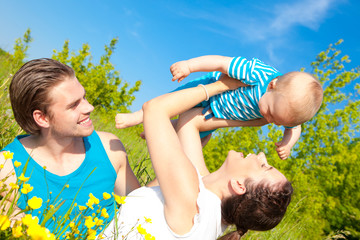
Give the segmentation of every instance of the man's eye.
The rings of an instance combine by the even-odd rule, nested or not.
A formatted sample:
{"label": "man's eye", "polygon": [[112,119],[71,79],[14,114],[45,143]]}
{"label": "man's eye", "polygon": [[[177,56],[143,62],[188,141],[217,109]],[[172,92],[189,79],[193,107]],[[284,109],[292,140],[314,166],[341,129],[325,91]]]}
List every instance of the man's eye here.
{"label": "man's eye", "polygon": [[264,162],[261,166],[262,167],[266,166],[265,165]]}
{"label": "man's eye", "polygon": [[74,102],[76,103],[72,104],[70,108],[74,109],[75,108],[79,105],[79,102]]}

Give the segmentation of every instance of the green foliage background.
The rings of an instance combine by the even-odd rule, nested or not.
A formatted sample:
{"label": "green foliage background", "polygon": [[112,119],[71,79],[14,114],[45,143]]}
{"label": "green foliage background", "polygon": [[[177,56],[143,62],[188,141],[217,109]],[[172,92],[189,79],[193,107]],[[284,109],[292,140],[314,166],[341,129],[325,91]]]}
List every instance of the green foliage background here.
{"label": "green foliage background", "polygon": [[[320,111],[312,120],[302,125],[303,131],[302,136],[293,150],[292,157],[284,161],[278,159],[274,144],[282,135],[281,129],[273,125],[268,125],[268,129],[254,128],[245,128],[221,129],[217,131],[204,149],[204,154],[209,171],[215,171],[222,163],[230,149],[246,153],[264,151],[272,165],[284,173],[292,182],[295,190],[294,197],[285,218],[279,226],[269,232],[249,232],[244,239],[360,239],[360,149],[359,128],[360,114],[359,85],[360,68],[347,69],[350,58],[339,51],[341,39],[317,55],[311,65],[312,69],[308,70],[318,77],[324,87],[324,99]],[[92,118],[97,130],[113,132],[123,141],[127,150],[131,166],[143,185],[154,177],[145,143],[139,136],[142,126],[119,130],[114,127],[114,119],[116,112],[127,112],[134,99],[133,93],[140,90],[141,81],[136,82],[133,87],[119,77],[119,71],[115,69],[110,60],[118,39],[113,39],[104,49],[104,53],[97,64],[93,62],[89,45],[85,44],[76,52],[69,52],[69,41],[65,42],[61,50],[54,50],[53,58],[71,66],[75,71],[79,80],[86,89],[89,102],[96,106]],[[12,54],[0,49],[0,149],[7,145],[14,137],[22,132],[13,118],[8,96],[8,86],[12,76],[21,66],[25,62],[26,54],[32,39],[28,30],[21,39],[16,40]]]}

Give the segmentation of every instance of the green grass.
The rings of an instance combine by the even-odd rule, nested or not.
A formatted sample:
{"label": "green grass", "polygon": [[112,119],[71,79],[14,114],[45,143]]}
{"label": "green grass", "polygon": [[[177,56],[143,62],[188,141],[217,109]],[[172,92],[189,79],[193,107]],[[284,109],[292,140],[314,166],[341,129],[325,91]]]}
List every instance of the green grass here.
{"label": "green grass", "polygon": [[[21,129],[17,124],[13,116],[9,99],[9,94],[8,89],[12,75],[7,70],[6,72],[3,67],[0,71],[0,128],[0,150],[13,140],[14,137],[22,133]],[[1,58],[5,58],[2,56],[0,56],[0,62]]]}

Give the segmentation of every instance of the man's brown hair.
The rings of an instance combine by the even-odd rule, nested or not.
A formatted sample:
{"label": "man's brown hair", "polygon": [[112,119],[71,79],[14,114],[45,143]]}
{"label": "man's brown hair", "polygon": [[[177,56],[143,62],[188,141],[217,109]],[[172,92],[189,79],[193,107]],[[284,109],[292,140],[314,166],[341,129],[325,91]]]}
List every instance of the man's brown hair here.
{"label": "man's brown hair", "polygon": [[67,78],[75,77],[75,73],[72,68],[55,60],[46,58],[32,60],[23,65],[15,74],[12,79],[9,90],[11,103],[15,118],[18,124],[28,133],[34,135],[40,135],[40,128],[36,123],[33,117],[33,113],[35,110],[39,110],[45,114],[49,114],[50,97],[49,94],[51,89]]}

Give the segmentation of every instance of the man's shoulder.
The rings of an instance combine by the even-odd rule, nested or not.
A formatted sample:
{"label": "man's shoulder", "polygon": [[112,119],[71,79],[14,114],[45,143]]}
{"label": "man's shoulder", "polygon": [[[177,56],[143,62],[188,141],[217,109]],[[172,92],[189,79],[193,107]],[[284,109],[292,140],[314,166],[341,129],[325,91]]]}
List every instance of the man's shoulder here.
{"label": "man's shoulder", "polygon": [[118,137],[114,134],[107,132],[96,131],[111,162],[116,172],[117,172],[120,167],[123,166],[127,158],[125,157],[127,156],[126,151],[124,146]]}
{"label": "man's shoulder", "polygon": [[98,131],[96,131],[94,132],[98,135],[102,142],[104,141],[102,140],[108,141],[106,140],[115,139],[119,139],[115,134],[108,132]]}
{"label": "man's shoulder", "polygon": [[0,152],[7,151],[13,151],[15,149],[19,148],[19,145],[23,144],[19,141],[22,139],[27,138],[27,140],[30,135],[19,135],[17,136],[2,149],[0,149]]}
{"label": "man's shoulder", "polygon": [[124,149],[124,147],[122,143],[118,137],[114,134],[109,132],[96,131],[96,132],[100,139],[104,147],[107,152],[112,150],[113,149]]}

